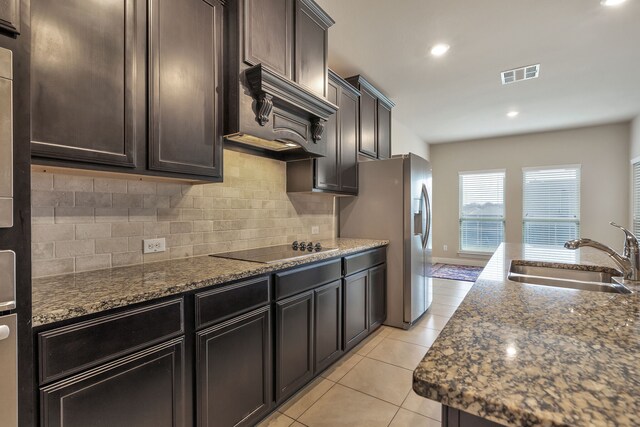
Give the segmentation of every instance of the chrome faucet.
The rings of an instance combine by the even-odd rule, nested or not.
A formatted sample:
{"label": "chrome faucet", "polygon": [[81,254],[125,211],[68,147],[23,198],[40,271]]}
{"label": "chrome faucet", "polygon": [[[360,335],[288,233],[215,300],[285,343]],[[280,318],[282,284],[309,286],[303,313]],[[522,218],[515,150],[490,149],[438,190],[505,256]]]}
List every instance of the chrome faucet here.
{"label": "chrome faucet", "polygon": [[618,254],[616,251],[601,243],[588,239],[580,239],[568,241],[564,244],[565,248],[574,250],[583,247],[592,247],[604,252],[619,266],[623,273],[626,280],[636,281],[640,281],[640,248],[638,240],[632,232],[623,227],[612,222],[609,223],[611,225],[622,230],[625,234],[625,241],[623,255]]}

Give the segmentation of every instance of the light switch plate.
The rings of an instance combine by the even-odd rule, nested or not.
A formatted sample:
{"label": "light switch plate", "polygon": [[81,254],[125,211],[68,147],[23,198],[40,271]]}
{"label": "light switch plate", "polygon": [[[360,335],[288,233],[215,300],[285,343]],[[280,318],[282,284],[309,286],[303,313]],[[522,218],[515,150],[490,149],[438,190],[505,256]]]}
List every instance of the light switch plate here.
{"label": "light switch plate", "polygon": [[320,234],[319,233],[319,226],[312,226],[311,229],[311,234],[314,235]]}
{"label": "light switch plate", "polygon": [[165,238],[159,238],[157,239],[149,239],[143,240],[143,253],[145,254],[149,253],[166,252],[166,242]]}

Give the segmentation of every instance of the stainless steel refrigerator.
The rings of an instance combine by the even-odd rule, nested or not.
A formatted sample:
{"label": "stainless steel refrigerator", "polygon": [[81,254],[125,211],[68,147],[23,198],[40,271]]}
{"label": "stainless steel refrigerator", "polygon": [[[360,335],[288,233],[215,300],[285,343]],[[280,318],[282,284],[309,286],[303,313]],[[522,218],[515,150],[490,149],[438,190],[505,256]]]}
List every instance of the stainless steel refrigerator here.
{"label": "stainless steel refrigerator", "polygon": [[387,254],[387,325],[407,329],[421,317],[431,305],[432,299],[431,281],[429,277],[432,263],[431,226],[431,192],[432,174],[430,162],[414,154],[407,154],[382,160],[358,163],[359,191],[357,198],[340,198],[340,224],[339,235],[343,237],[385,239],[390,241]]}

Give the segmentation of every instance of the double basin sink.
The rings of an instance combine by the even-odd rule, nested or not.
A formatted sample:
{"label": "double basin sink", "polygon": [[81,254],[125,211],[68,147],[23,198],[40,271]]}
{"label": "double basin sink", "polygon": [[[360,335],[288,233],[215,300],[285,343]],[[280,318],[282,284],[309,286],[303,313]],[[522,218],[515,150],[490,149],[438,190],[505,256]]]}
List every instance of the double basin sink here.
{"label": "double basin sink", "polygon": [[626,294],[633,292],[622,284],[622,274],[612,269],[595,267],[590,270],[581,270],[575,269],[575,266],[567,265],[536,263],[528,263],[525,261],[512,261],[508,276],[509,280],[522,283],[590,291]]}

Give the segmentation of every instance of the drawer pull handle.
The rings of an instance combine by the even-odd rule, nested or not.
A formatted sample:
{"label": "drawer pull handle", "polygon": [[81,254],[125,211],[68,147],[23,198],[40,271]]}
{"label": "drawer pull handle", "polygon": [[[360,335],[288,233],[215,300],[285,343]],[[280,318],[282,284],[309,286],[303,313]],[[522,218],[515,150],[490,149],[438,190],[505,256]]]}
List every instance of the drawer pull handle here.
{"label": "drawer pull handle", "polygon": [[10,335],[10,330],[9,326],[5,325],[0,325],[0,341],[7,339]]}

